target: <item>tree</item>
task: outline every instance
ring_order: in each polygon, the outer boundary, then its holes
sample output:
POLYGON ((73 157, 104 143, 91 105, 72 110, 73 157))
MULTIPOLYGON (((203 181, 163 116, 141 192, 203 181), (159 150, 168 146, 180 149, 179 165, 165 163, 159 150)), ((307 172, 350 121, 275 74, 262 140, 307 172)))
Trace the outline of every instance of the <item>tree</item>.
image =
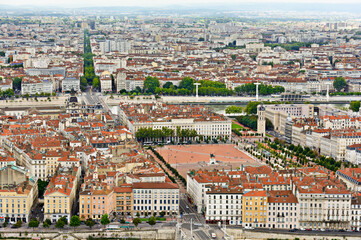
POLYGON ((194 86, 194 84, 193 86, 194 81, 193 79, 189 77, 184 77, 186 78, 183 78, 179 84, 179 85, 178 89, 182 89, 193 90, 194 86))
POLYGON ((124 218, 123 217, 120 221, 121 224, 125 224, 125 222, 126 222, 124 218))
POLYGON ((28 227, 34 228, 33 229, 38 227, 39 225, 39 221, 38 220, 34 218, 35 219, 33 219, 29 222, 28 227))
POLYGON ((249 102, 246 107, 245 110, 246 113, 249 114, 257 114, 257 106, 261 103, 259 102, 249 102))
POLYGON ((163 88, 167 88, 168 89, 174 87, 173 83, 168 81, 169 82, 166 82, 163 86, 163 88))
POLYGON ((109 214, 104 214, 101 219, 100 222, 102 225, 108 225, 110 222, 108 215, 109 214))
POLYGON ((91 218, 90 218, 86 220, 85 225, 89 227, 90 229, 95 225, 95 221, 91 218))
POLYGON ((62 220, 66 226, 68 223, 68 221, 66 217, 64 216, 60 218, 61 222, 62 220))
POLYGON ((333 87, 339 92, 344 89, 347 85, 347 84, 346 80, 342 77, 336 77, 333 83, 333 87))
POLYGON ((45 190, 49 182, 47 181, 42 181, 40 178, 38 181, 38 192, 39 198, 43 197, 43 196, 45 192, 45 190))
POLYGON ((233 55, 235 54, 231 55, 232 60, 236 60, 237 56, 238 55, 233 55))
POLYGON ((50 226, 52 223, 50 219, 47 219, 43 222, 46 223, 50 226))
POLYGON ((133 224, 137 227, 141 222, 140 218, 136 217, 138 218, 134 218, 133 220, 133 224))
POLYGON ((161 211, 160 214, 161 217, 164 217, 165 215, 165 211, 161 211))
POLYGON ((46 222, 44 222, 43 225, 44 228, 49 228, 51 226, 46 222))
POLYGON ((156 218, 155 217, 151 217, 148 221, 148 224, 152 226, 156 224, 156 218))
POLYGON ((136 215, 139 219, 140 216, 140 213, 138 212, 137 211, 136 215))
POLYGON ((21 88, 22 78, 18 77, 15 77, 13 81, 13 89, 15 90, 19 90, 20 92, 21 88))
POLYGON ((79 216, 75 215, 73 215, 70 220, 70 224, 68 224, 72 227, 74 227, 74 229, 79 226, 80 226, 81 222, 79 216))
POLYGON ((19 220, 13 225, 17 228, 20 228, 22 226, 22 222, 23 221, 19 220))
POLYGON ((65 223, 61 218, 57 220, 55 227, 61 229, 59 228, 63 228, 65 225, 65 223))
POLYGON ((93 81, 92 85, 94 89, 98 89, 100 86, 100 82, 98 77, 94 77, 93 80, 93 81))
POLYGON ((158 78, 154 77, 151 77, 149 76, 145 79, 144 84, 144 92, 149 93, 153 93, 154 95, 156 88, 160 88, 160 83, 158 78))
POLYGON ((350 105, 350 109, 354 112, 358 112, 360 107, 360 101, 351 101, 350 105))

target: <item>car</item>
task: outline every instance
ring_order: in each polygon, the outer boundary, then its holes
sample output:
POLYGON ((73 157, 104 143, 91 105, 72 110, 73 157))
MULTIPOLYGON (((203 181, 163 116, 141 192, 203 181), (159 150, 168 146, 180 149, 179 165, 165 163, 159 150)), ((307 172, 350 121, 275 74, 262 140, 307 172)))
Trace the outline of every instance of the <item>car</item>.
POLYGON ((292 229, 290 229, 289 232, 295 232, 299 229, 294 228, 292 229))
POLYGON ((320 231, 324 232, 327 231, 323 228, 321 228, 320 231))
POLYGON ((245 226, 244 229, 251 230, 255 229, 254 228, 250 226, 245 226))
POLYGON ((312 231, 312 229, 311 228, 307 228, 306 231, 312 231))
POLYGON ((303 228, 300 228, 301 231, 305 231, 307 229, 303 228))
POLYGON ((186 208, 189 209, 189 206, 187 204, 186 208))
POLYGON ((339 232, 347 232, 343 229, 339 229, 339 232))
POLYGON ((215 233, 213 233, 215 232, 211 233, 211 237, 214 239, 216 239, 216 237, 217 237, 215 233))

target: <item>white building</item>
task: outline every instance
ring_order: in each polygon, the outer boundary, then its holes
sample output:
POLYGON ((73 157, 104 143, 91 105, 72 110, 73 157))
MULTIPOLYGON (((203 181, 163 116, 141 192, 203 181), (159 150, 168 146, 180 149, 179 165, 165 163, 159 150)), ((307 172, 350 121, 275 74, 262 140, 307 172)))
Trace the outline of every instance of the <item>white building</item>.
POLYGON ((360 231, 361 229, 361 196, 356 196, 352 198, 351 203, 351 229, 360 231))
POLYGON ((146 213, 152 213, 156 212, 158 214, 163 211, 168 215, 179 215, 179 189, 177 185, 172 183, 164 182, 140 182, 138 183, 133 183, 133 212, 135 216, 139 212, 142 216, 146 213))
POLYGON ((205 218, 207 223, 216 223, 220 222, 232 225, 242 225, 242 198, 243 190, 239 187, 232 187, 234 188, 226 187, 212 187, 211 190, 206 192, 206 205, 205 218))
POLYGON ((269 228, 285 229, 289 229, 298 228, 299 226, 298 220, 299 216, 298 206, 298 202, 297 198, 293 195, 292 191, 269 191, 268 193, 267 224, 269 228))
POLYGON ((299 219, 300 228, 323 229, 349 229, 351 217, 350 210, 352 193, 342 184, 336 180, 318 179, 317 178, 305 177, 306 178, 295 179, 293 191, 299 202, 299 219))
POLYGON ((64 78, 62 82, 62 92, 69 92, 73 89, 75 92, 79 92, 80 90, 80 79, 76 78, 64 78))

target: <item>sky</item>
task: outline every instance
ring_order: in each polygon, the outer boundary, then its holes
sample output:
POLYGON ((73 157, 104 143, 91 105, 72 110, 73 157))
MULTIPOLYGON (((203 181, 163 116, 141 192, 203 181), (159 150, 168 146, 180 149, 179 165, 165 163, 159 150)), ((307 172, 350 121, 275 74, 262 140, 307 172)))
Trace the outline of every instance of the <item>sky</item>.
POLYGON ((299 3, 308 4, 312 3, 341 4, 349 3, 354 4, 361 4, 361 0, 102 0, 104 1, 96 0, 62 0, 58 1, 50 0, 18 0, 14 1, 4 0, 0 0, 0 5, 9 5, 18 6, 22 5, 33 6, 31 5, 40 6, 52 6, 73 7, 96 6, 145 6, 143 7, 153 6, 157 7, 160 6, 179 5, 188 6, 195 5, 220 4, 236 4, 262 2, 270 3, 274 2, 293 3, 299 3))

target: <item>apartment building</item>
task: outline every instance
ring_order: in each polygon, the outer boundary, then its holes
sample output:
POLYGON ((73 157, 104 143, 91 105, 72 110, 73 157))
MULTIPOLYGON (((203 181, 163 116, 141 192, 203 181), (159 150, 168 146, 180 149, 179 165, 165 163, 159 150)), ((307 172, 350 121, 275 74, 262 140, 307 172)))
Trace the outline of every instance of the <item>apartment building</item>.
POLYGON ((114 193, 115 197, 114 206, 115 204, 114 211, 120 216, 133 216, 133 189, 131 184, 122 184, 119 186, 114 188, 114 193))
POLYGON ((361 133, 357 130, 353 129, 349 128, 351 129, 334 130, 330 131, 330 135, 322 137, 320 143, 320 154, 327 156, 330 156, 336 159, 341 161, 345 160, 346 156, 346 147, 352 145, 357 144, 361 144, 361 133))
POLYGON ((49 219, 55 223, 60 217, 66 217, 69 221, 72 215, 75 205, 76 199, 75 199, 78 187, 79 178, 80 178, 81 169, 76 167, 70 169, 66 168, 58 167, 53 177, 51 178, 44 195, 44 219, 49 219))
POLYGON ((30 78, 24 77, 22 82, 21 85, 21 94, 23 95, 30 94, 28 95, 33 95, 43 93, 52 93, 54 90, 52 81, 48 80, 44 80, 37 78, 30 78))
POLYGON ((360 163, 361 165, 361 144, 353 144, 346 147, 346 153, 345 160, 353 164, 359 165, 360 163))
POLYGON ((232 225, 242 225, 242 199, 243 191, 241 187, 227 187, 213 186, 210 191, 206 191, 206 205, 205 218, 207 223, 215 224, 219 222, 232 225))
POLYGON ((354 230, 360 231, 361 229, 361 196, 353 196, 351 200, 351 229, 354 230))
POLYGON ((267 222, 267 228, 288 229, 299 228, 298 217, 299 219, 298 202, 297 198, 294 195, 291 190, 283 190, 279 191, 268 191, 268 195, 267 222))
POLYGON ((100 79, 100 83, 101 91, 104 92, 112 92, 112 79, 110 73, 108 71, 104 71, 101 76, 100 79))
POLYGON ((187 192, 191 197, 193 201, 197 208, 198 213, 204 213, 205 211, 207 201, 206 196, 206 192, 211 190, 210 189, 211 185, 215 185, 219 186, 226 187, 228 182, 229 182, 229 177, 227 176, 211 176, 206 174, 192 175, 189 172, 187 175, 187 192))
POLYGON ((148 183, 146 182, 144 183, 141 182, 137 183, 133 183, 133 215, 135 215, 139 212, 142 216, 146 213, 151 214, 155 213, 159 214, 164 211, 166 215, 175 215, 179 214, 179 199, 180 199, 178 186, 176 184, 167 182, 163 183, 159 182, 148 183))
POLYGON ((275 131, 280 133, 281 134, 285 134, 286 129, 286 124, 287 120, 289 117, 294 118, 300 117, 307 118, 313 118, 314 114, 314 106, 310 104, 277 104, 275 105, 263 105, 264 109, 261 110, 264 112, 264 118, 269 120, 272 122, 275 131))
POLYGON ((361 192, 361 169, 359 168, 344 168, 346 169, 341 169, 336 172, 337 176, 339 176, 346 185, 349 190, 352 191, 357 192, 361 192))
POLYGON ((248 192, 243 194, 242 211, 242 220, 243 218, 242 226, 258 227, 263 228, 267 226, 267 204, 268 206, 267 200, 267 196, 266 191, 250 191, 248 192))
POLYGON ((80 87, 80 79, 77 77, 65 77, 62 81, 62 92, 69 92, 73 90, 76 92, 80 92, 81 88, 80 87))
POLYGON ((335 179, 329 180, 330 179, 306 177, 304 178, 300 178, 294 179, 293 193, 297 197, 299 204, 299 226, 303 228, 322 229, 349 229, 350 225, 351 215, 350 209, 351 207, 351 193, 345 186, 335 179))
POLYGON ((91 218, 95 220, 100 220, 103 215, 106 214, 111 215, 114 211, 114 189, 106 186, 99 185, 91 186, 83 184, 80 189, 82 189, 79 194, 79 214, 81 219, 85 220, 91 218))
POLYGON ((15 223, 19 220, 26 223, 30 221, 30 215, 33 204, 37 200, 38 196, 38 191, 37 178, 27 178, 25 181, 19 184, 14 184, 3 186, 0 190, 0 223, 4 222, 7 218, 11 222, 15 223))

